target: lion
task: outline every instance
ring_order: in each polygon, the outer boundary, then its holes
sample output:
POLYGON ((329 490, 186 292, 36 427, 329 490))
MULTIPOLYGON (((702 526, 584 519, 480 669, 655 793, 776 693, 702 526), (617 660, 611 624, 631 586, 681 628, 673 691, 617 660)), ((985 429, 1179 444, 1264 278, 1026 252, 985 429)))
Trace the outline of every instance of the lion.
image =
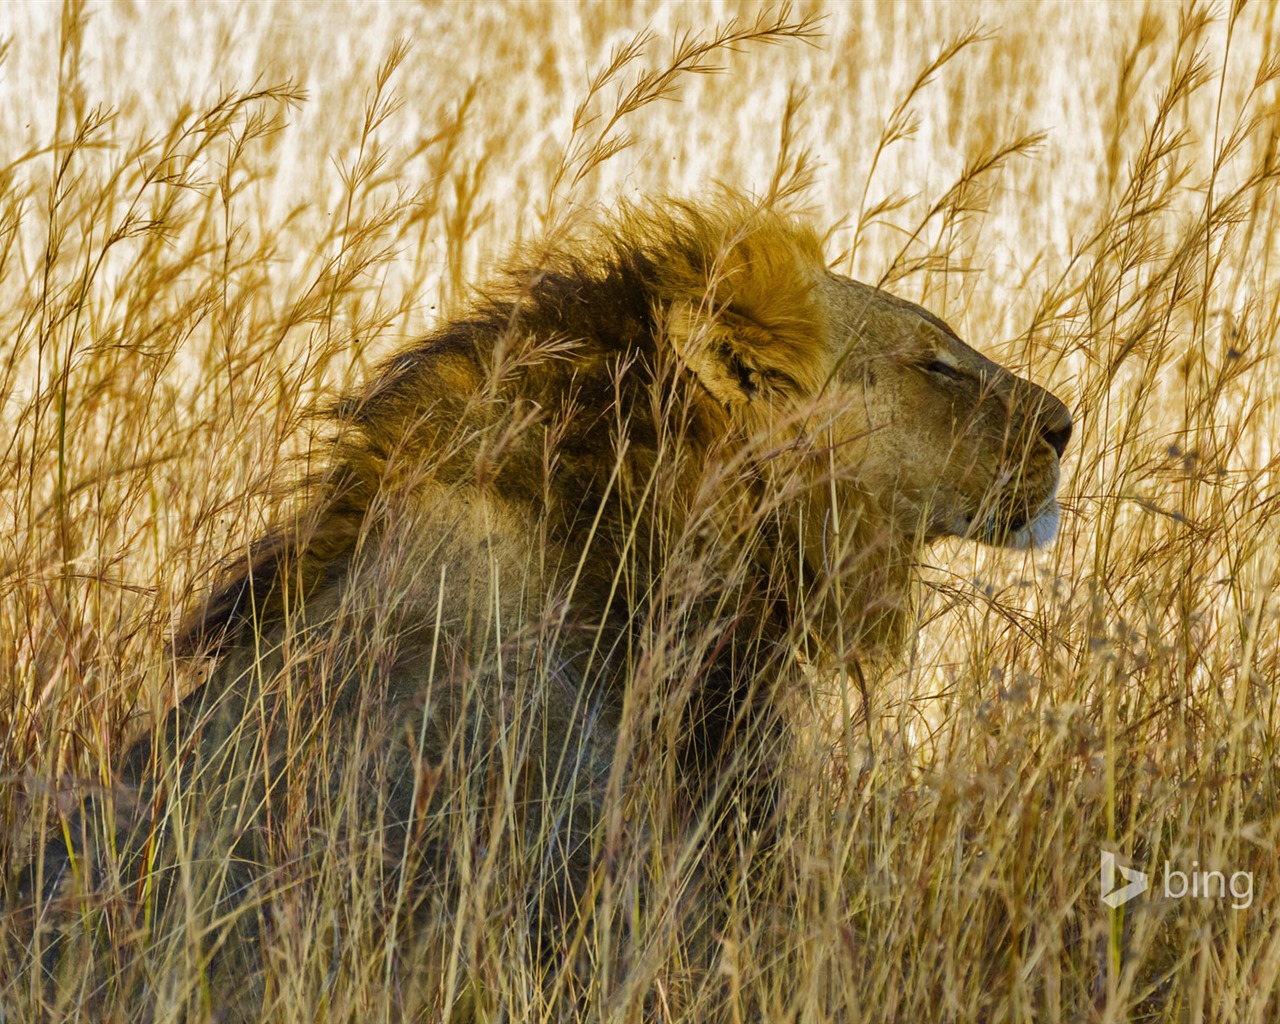
MULTIPOLYGON (((709 890, 769 851, 789 742, 786 701, 811 678, 894 655, 911 625, 913 572, 930 543, 953 536, 1016 549, 1046 544, 1058 528, 1057 484, 1073 421, 1062 401, 979 354, 930 311, 832 271, 810 225, 738 196, 701 202, 667 200, 625 207, 583 235, 524 252, 467 310, 396 354, 333 408, 333 445, 284 518, 243 556, 176 636, 175 651, 213 670, 125 763, 137 855, 118 871, 152 893, 186 887, 181 911, 222 921, 249 903, 235 938, 217 940, 238 990, 284 932, 285 911, 262 912, 282 895, 368 882, 394 910, 399 941, 416 931, 425 956, 441 957, 466 904, 524 922, 518 946, 534 975, 583 992, 582 964, 601 968, 608 915, 639 953, 635 907, 662 902, 631 867, 670 849, 709 890), (333 868, 337 848, 361 870, 333 868), (165 838, 188 815, 181 844, 165 838)), ((456 995, 474 981, 422 986, 456 995)))

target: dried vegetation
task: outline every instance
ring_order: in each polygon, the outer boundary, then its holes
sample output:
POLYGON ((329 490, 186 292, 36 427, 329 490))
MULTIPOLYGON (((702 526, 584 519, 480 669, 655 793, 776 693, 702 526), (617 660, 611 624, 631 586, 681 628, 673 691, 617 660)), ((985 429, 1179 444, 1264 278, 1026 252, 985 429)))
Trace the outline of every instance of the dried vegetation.
MULTIPOLYGON (((838 268, 930 306, 978 347, 1069 399, 1079 426, 1065 465, 1064 528, 1053 548, 1023 555, 941 544, 920 580, 920 625, 900 666, 876 679, 818 678, 795 710, 814 739, 788 801, 785 841, 755 889, 731 897, 714 978, 698 978, 672 937, 622 979, 601 976, 577 1001, 595 1019, 926 1021, 1273 1021, 1280 978, 1280 810, 1275 771, 1280 725, 1280 401, 1277 390, 1280 27, 1274 5, 836 6, 825 12, 652 5, 326 8, 318 5, 92 7, 71 3, 0 11, 0 864, 10 893, 40 830, 58 830, 68 793, 110 792, 123 747, 192 680, 166 643, 220 561, 262 535, 314 447, 316 409, 396 345, 459 306, 479 271, 516 241, 558 235, 585 209, 636 193, 695 192, 720 179, 816 217, 838 268), (1101 849, 1151 873, 1153 890, 1113 911, 1099 901, 1101 849), (1250 875, 1249 899, 1165 895, 1167 869, 1250 875)), ((549 988, 513 955, 501 893, 476 850, 434 975, 408 986, 403 951, 339 856, 261 961, 268 978, 265 1020, 400 1019, 413 999, 427 1020, 478 1010, 494 1019, 537 1019, 549 988)), ((12 928, 0 949, 0 1020, 209 1018, 209 934, 197 924, 155 941, 145 898, 122 879, 116 895, 78 910, 99 968, 51 993, 12 928)))

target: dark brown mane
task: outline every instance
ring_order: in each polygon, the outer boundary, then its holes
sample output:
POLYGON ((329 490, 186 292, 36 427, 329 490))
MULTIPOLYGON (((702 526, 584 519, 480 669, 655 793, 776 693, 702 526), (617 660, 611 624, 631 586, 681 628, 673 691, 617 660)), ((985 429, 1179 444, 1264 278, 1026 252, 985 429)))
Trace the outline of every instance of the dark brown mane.
MULTIPOLYGON (((383 363, 367 384, 338 400, 329 411, 335 433, 329 468, 305 482, 291 524, 276 527, 228 569, 209 600, 177 630, 174 645, 180 656, 211 651, 282 622, 288 603, 303 604, 332 566, 346 557, 359 537, 370 504, 407 461, 429 461, 431 475, 450 486, 480 483, 539 506, 560 540, 597 514, 605 474, 616 458, 621 423, 631 460, 645 461, 657 447, 663 410, 676 406, 670 393, 674 383, 655 314, 665 286, 662 266, 679 265, 709 274, 724 229, 691 206, 680 206, 662 221, 666 234, 653 238, 654 221, 619 218, 610 233, 584 245, 580 241, 513 262, 475 306, 383 363), (554 431, 555 483, 547 481, 547 431, 554 431), (484 455, 496 436, 517 425, 522 436, 505 438, 491 460, 484 455), (578 495, 577 504, 547 498, 551 495, 578 495)), ((708 442, 708 427, 697 415, 683 426, 708 442)))

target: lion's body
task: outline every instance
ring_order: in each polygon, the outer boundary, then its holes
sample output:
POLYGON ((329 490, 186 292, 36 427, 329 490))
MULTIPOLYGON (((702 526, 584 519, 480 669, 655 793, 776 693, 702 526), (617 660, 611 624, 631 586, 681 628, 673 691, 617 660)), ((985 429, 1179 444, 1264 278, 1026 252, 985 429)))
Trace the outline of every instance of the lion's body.
POLYGON ((1058 459, 1071 423, 1059 402, 978 356, 925 310, 828 272, 814 234, 775 214, 735 201, 621 216, 595 238, 530 256, 471 311, 390 360, 367 387, 340 403, 330 468, 310 482, 291 518, 256 547, 181 634, 179 649, 217 653, 222 663, 126 770, 133 779, 181 780, 185 798, 227 824, 211 830, 261 873, 315 854, 312 836, 387 864, 387 891, 422 891, 418 915, 448 919, 502 841, 512 845, 509 884, 533 895, 523 905, 547 959, 572 921, 605 898, 626 849, 631 863, 669 847, 684 864, 703 849, 742 850, 743 833, 760 849, 776 802, 776 769, 788 746, 781 706, 802 685, 802 664, 840 666, 859 654, 891 651, 908 621, 910 571, 928 540, 952 533, 1019 545, 1051 534, 1058 459), (715 837, 738 822, 739 841, 718 846, 715 837))

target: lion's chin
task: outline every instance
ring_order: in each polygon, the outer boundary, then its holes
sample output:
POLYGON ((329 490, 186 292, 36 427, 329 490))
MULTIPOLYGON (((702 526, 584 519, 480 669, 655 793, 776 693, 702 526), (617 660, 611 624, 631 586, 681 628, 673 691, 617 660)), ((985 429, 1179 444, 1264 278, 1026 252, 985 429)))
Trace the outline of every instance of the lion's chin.
POLYGON ((1060 510, 1057 501, 1052 498, 1045 502, 1030 520, 1010 524, 1001 530, 993 524, 988 533, 988 542, 1003 547, 1021 550, 1044 548, 1056 536, 1060 520, 1060 510))
POLYGON ((1053 540, 1057 533, 1060 520, 1060 509, 1056 499, 1050 498, 1043 502, 1033 516, 1016 518, 1011 520, 993 514, 984 519, 977 519, 966 516, 958 516, 949 524, 950 528, 939 533, 977 541, 991 546, 1017 550, 1025 550, 1042 548, 1053 540))

